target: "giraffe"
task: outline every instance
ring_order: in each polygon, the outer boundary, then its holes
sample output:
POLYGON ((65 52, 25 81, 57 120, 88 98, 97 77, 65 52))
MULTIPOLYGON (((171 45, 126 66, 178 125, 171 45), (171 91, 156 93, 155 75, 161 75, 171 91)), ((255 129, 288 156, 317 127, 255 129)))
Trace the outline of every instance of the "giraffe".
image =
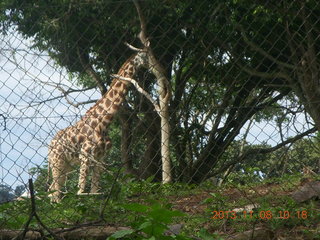
MULTIPOLYGON (((115 78, 112 82, 109 89, 86 113, 80 120, 73 125, 59 131, 52 140, 49 146, 48 159, 48 170, 52 172, 52 183, 49 188, 50 196, 52 202, 60 202, 62 195, 62 188, 66 181, 67 174, 72 170, 72 166, 80 163, 80 169, 78 185, 78 194, 82 194, 85 192, 86 180, 89 174, 89 170, 92 170, 91 185, 90 193, 98 193, 99 189, 99 185, 100 175, 103 169, 103 162, 107 152, 111 147, 111 141, 107 134, 108 128, 114 116, 118 111, 121 104, 125 99, 127 88, 130 82, 115 78)), ((147 67, 147 53, 144 51, 140 51, 129 58, 121 67, 118 72, 119 76, 128 78, 132 78, 140 67, 147 67)))

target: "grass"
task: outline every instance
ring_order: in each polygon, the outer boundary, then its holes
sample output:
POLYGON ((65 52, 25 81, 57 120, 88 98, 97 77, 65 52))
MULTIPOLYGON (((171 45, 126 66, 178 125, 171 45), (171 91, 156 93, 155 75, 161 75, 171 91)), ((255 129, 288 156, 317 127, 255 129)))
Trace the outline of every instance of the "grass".
MULTIPOLYGON (((182 232, 183 236, 209 236, 220 237, 249 230, 254 226, 261 226, 271 231, 277 236, 295 236, 307 239, 320 239, 320 206, 319 201, 310 200, 305 203, 297 203, 291 198, 290 194, 297 189, 302 180, 300 176, 288 176, 282 178, 244 185, 230 185, 218 188, 213 185, 211 189, 208 185, 199 186, 183 184, 162 185, 158 183, 154 183, 150 180, 137 182, 132 181, 117 185, 116 190, 107 203, 103 221, 109 224, 117 226, 128 226, 145 231, 150 234, 150 228, 156 226, 157 220, 162 227, 156 228, 161 235, 169 224, 179 223, 184 225, 182 232), (256 208, 245 213, 241 211, 235 214, 236 218, 231 217, 233 209, 246 206, 250 204, 256 204, 256 208), (131 209, 128 204, 137 207, 131 209), (213 219, 215 210, 217 218, 213 219), (176 214, 172 215, 171 210, 176 214)), ((103 196, 77 196, 70 192, 60 204, 51 204, 45 193, 38 193, 36 202, 37 212, 45 225, 51 228, 68 227, 86 222, 94 221, 99 219, 101 209, 106 200, 103 196)), ((21 229, 28 218, 30 209, 29 200, 12 202, 0 205, 0 228, 5 229, 21 229)), ((137 230, 132 232, 123 232, 129 240, 131 234, 139 235, 137 230)), ((39 227, 35 221, 30 224, 35 228, 39 227)))

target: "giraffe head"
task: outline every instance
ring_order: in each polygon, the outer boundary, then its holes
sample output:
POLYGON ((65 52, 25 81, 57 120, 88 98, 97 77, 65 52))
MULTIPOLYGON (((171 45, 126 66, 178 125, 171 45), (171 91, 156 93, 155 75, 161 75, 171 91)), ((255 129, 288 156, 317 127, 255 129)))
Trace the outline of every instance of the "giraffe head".
POLYGON ((148 56, 147 51, 146 51, 142 50, 144 51, 139 51, 135 56, 133 60, 134 61, 134 65, 138 67, 143 67, 148 68, 148 56))

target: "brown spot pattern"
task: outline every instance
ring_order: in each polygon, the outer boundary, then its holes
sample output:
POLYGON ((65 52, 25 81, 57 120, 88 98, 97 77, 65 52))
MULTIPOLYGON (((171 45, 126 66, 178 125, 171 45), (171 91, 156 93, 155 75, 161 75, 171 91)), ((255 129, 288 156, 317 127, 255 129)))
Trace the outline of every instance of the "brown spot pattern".
POLYGON ((105 102, 105 106, 107 111, 109 109, 112 103, 110 99, 106 99, 105 102))
POLYGON ((121 81, 118 81, 115 85, 116 88, 121 88, 123 84, 122 83, 121 81))
POLYGON ((98 124, 98 121, 95 119, 93 119, 91 123, 91 126, 94 130, 98 124))
POLYGON ((84 142, 85 138, 85 136, 84 135, 80 135, 78 139, 79 144, 80 143, 84 142))
POLYGON ((82 129, 81 133, 86 134, 88 131, 89 128, 86 124, 82 129))
MULTIPOLYGON (((53 181, 48 191, 55 193, 51 194, 52 201, 60 201, 61 197, 61 189, 64 184, 65 178, 61 177, 62 172, 65 174, 71 170, 72 164, 81 164, 79 182, 79 194, 85 191, 86 180, 91 165, 92 170, 98 174, 101 170, 99 170, 98 165, 91 161, 91 157, 98 161, 112 145, 110 140, 107 135, 107 129, 115 114, 118 110, 120 104, 124 99, 127 92, 126 86, 130 83, 119 79, 114 79, 108 92, 90 108, 82 119, 74 125, 59 131, 51 142, 49 148, 48 160, 51 167, 53 181), (89 157, 90 153, 94 155, 89 157)), ((133 65, 139 62, 137 61, 134 55, 126 61, 118 71, 118 75, 132 78, 137 66, 133 65)), ((99 176, 94 179, 99 182, 99 176)), ((97 183, 93 185, 99 185, 97 183)), ((93 191, 97 191, 95 188, 93 191)))
POLYGON ((108 94, 109 98, 113 98, 114 93, 112 92, 115 90, 112 89, 108 91, 110 92, 108 94))

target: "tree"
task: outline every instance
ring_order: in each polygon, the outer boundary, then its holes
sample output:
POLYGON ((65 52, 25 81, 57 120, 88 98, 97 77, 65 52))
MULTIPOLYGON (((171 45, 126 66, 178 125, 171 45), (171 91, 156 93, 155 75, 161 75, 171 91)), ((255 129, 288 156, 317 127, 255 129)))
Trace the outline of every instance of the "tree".
POLYGON ((3 203, 11 201, 16 197, 18 197, 24 192, 25 188, 23 185, 19 185, 13 190, 9 185, 5 184, 0 184, 0 204, 3 203))
POLYGON ((310 115, 318 129, 320 129, 320 114, 317 102, 320 100, 318 80, 319 68, 319 60, 316 53, 319 51, 320 43, 317 37, 319 29, 317 22, 317 16, 319 12, 319 4, 315 1, 285 1, 270 1, 266 2, 258 1, 254 3, 247 1, 233 1, 233 4, 226 4, 224 10, 229 13, 225 17, 226 24, 232 26, 234 30, 233 37, 240 37, 236 44, 230 48, 223 42, 224 47, 231 53, 232 57, 237 59, 237 63, 245 72, 254 77, 261 77, 268 80, 268 85, 272 84, 276 84, 278 89, 289 86, 299 98, 310 115), (244 50, 239 52, 237 48, 242 46, 244 50), (244 57, 251 60, 244 62, 244 57))
POLYGON ((10 192, 12 192, 12 188, 9 186, 5 184, 1 184, 0 187, 0 203, 2 203, 10 201, 14 198, 14 195, 10 192))
POLYGON ((16 187, 14 191, 14 195, 17 197, 20 196, 24 193, 25 189, 25 186, 23 185, 20 185, 16 186, 16 187))
MULTIPOLYGON (((313 24, 320 7, 314 2, 282 1, 254 2, 245 0, 241 1, 160 1, 152 0, 142 2, 142 10, 145 15, 149 38, 155 55, 165 69, 166 78, 170 81, 172 96, 169 106, 171 134, 170 155, 174 170, 174 178, 179 181, 194 182, 201 182, 212 175, 221 173, 235 163, 247 160, 249 155, 259 153, 269 153, 316 131, 312 128, 273 147, 265 146, 255 149, 248 149, 231 161, 224 161, 224 155, 236 140, 246 123, 263 119, 275 121, 272 116, 291 114, 297 110, 304 111, 300 106, 284 106, 285 99, 303 105, 317 123, 316 95, 311 94, 317 74, 317 59, 314 53, 318 48, 318 40, 315 36, 318 26, 313 24)), ((138 16, 131 2, 115 1, 99 1, 83 2, 51 0, 46 2, 13 0, 3 2, 2 23, 6 31, 13 26, 27 37, 32 38, 35 47, 49 52, 50 56, 77 76, 83 86, 97 86, 102 94, 106 89, 106 85, 111 81, 109 76, 128 56, 128 48, 122 43, 126 41, 138 46, 135 36, 140 30, 140 24, 138 16)), ((159 180, 160 150, 160 120, 151 103, 144 97, 134 94, 129 94, 128 105, 124 110, 129 124, 138 128, 133 130, 123 123, 122 154, 128 170, 144 178, 152 175, 159 180)), ((154 97, 156 87, 154 77, 149 75, 141 85, 154 97)))

